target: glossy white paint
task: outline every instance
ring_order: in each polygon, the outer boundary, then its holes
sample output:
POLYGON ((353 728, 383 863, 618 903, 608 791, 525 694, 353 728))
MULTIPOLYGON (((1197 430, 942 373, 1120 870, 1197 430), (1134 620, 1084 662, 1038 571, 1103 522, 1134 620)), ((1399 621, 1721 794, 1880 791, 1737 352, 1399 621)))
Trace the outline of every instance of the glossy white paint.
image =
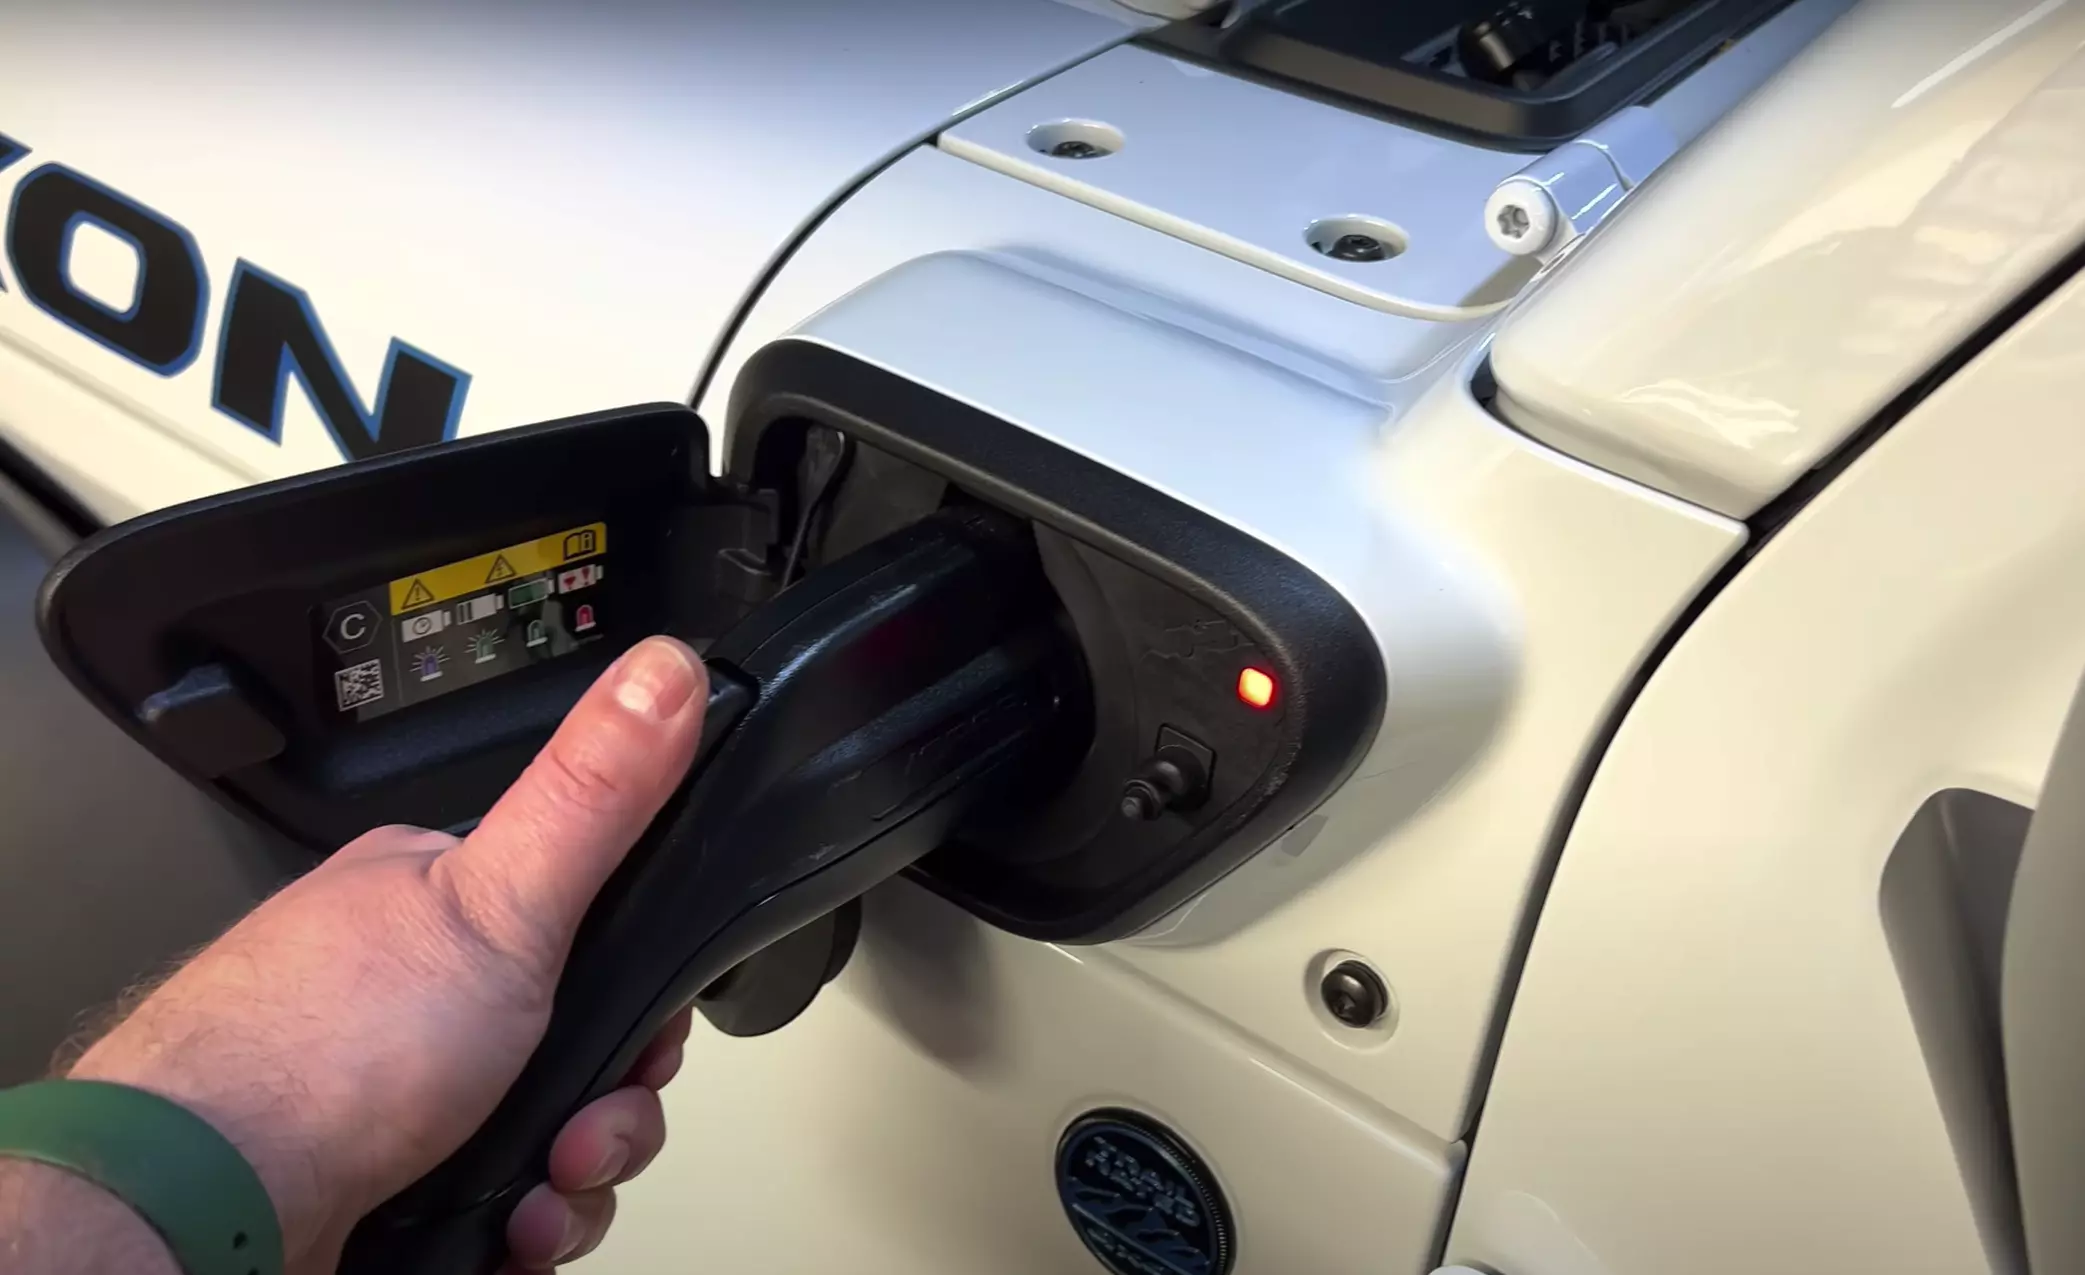
MULTIPOLYGON (((1187 17, 1225 3, 1229 0, 1116 0, 1114 6, 1150 19, 1154 23, 1187 17)), ((1111 0, 1091 0, 1092 3, 1109 4, 1111 0)), ((1080 0, 1066 1, 1086 7, 1080 0)))
POLYGON ((1649 106, 1671 134, 1685 144, 1703 133, 1812 44, 1860 0, 1792 0, 1783 9, 1662 92, 1649 106))
MULTIPOLYGON (((837 212, 783 271, 739 334, 750 350, 789 324, 979 404, 1215 512, 1307 561, 1355 600, 1391 654, 1391 729, 1358 778, 1291 842, 1268 851, 1146 939, 1110 950, 1193 1004, 1243 1030, 1258 1055, 1303 1068, 1321 1092, 1345 1094, 1420 1147, 1463 1134, 1498 987, 1509 969, 1527 895, 1550 847, 1551 821, 1616 687, 1688 597, 1739 542, 1739 528, 1563 458, 1492 421, 1464 391, 1465 362, 1415 407, 1409 385, 1389 414, 1270 363, 1204 307, 1146 293, 1111 269, 1117 259, 1163 269, 1179 241, 932 154, 905 160, 837 212), (1383 970, 1400 1002, 1399 1026, 1388 1040, 1328 1030, 1315 1010, 1304 972, 1328 948, 1359 951, 1383 970), (1031 245, 1060 233, 1053 216, 1102 225, 1127 242, 1078 272, 1054 260, 1037 282, 1031 245), (889 245, 932 245, 966 233, 996 247, 992 266, 940 258, 868 281, 889 245), (1025 194, 1004 204, 969 199, 979 176, 1025 194), (860 289, 815 319, 782 308, 860 289), (918 209, 963 209, 924 227, 918 209), (1023 215, 997 225, 985 215, 1004 206, 1023 215)), ((1309 317, 1323 296, 1205 253, 1202 283, 1270 281, 1309 317)), ((712 387, 711 416, 727 386, 712 387)))
POLYGON ((943 252, 900 266, 810 319, 794 338, 837 348, 1000 416, 1273 544, 1339 589, 1376 636, 1388 668, 1426 670, 1426 677, 1391 677, 1381 733, 1341 795, 1350 810, 1313 843, 1324 872, 1367 838, 1404 822, 1487 747, 1514 681, 1510 613, 1483 573, 1463 567, 1453 546, 1437 546, 1384 495, 1374 479, 1382 411, 1146 314, 1121 310, 1077 290, 1075 279, 1036 277, 1010 259, 943 252), (1264 435, 1267 421, 1284 421, 1279 482, 1270 482, 1264 435))
POLYGON ((242 256, 306 289, 365 402, 374 396, 388 341, 397 336, 472 374, 460 429, 468 434, 626 402, 686 398, 712 348, 774 257, 853 183, 962 113, 1128 35, 1129 24, 1047 0, 918 0, 894 5, 832 0, 714 0, 674 6, 627 0, 578 7, 462 0, 438 4, 145 6, 89 0, 69 5, 11 5, 0 21, 10 66, 0 82, 0 130, 34 149, 0 176, 0 201, 29 170, 48 160, 73 166, 184 224, 199 243, 212 288, 201 358, 171 379, 139 368, 28 306, 17 288, 0 294, 0 423, 9 439, 113 519, 194 495, 339 461, 333 442, 295 390, 280 446, 211 408, 211 366, 225 282, 242 256))
MULTIPOLYGON (((1576 242, 1617 209, 1633 186, 1605 147, 1594 146, 1576 139, 1541 157, 1499 183, 1482 206, 1481 223, 1492 244, 1513 256, 1535 256, 1547 263, 1576 242)), ((1669 155, 1674 146, 1667 136, 1660 148, 1669 155)), ((1658 128, 1655 117, 1648 117, 1649 132, 1658 128)))
POLYGON ((583 1270, 649 1275, 708 1270, 756 1275, 851 1271, 874 1275, 1100 1275, 1062 1216, 1051 1171, 1056 1140, 1070 1120, 1095 1107, 1126 1105, 1155 1114, 1182 1132, 1212 1168, 1236 1212, 1240 1249, 1235 1275, 1424 1275, 1459 1165, 1459 1149, 1385 1130, 1378 1113, 1245 1040, 1219 1020, 1095 951, 1064 951, 998 933, 911 886, 893 885, 872 896, 861 946, 845 975, 798 1021, 773 1037, 741 1041, 698 1030, 681 1081, 666 1093, 674 1140, 663 1158, 624 1194, 615 1231, 583 1270))
MULTIPOLYGON (((1462 376, 1444 376, 1356 467, 1366 469, 1371 507, 1432 545, 1463 588, 1481 580, 1510 626, 1510 693, 1483 751, 1416 815, 1397 823, 1384 807, 1409 780, 1399 771, 1443 742, 1410 734, 1392 740, 1404 751, 1378 755, 1321 810, 1325 824, 1298 828, 1298 845, 1277 844, 1131 946, 1123 958, 1440 1137, 1461 1137, 1475 1118, 1485 1046, 1527 913, 1587 751, 1637 666, 1692 596, 1743 542, 1743 528, 1576 464, 1500 426, 1469 396, 1462 376), (1334 946, 1360 952, 1383 972, 1399 1002, 1399 1026, 1392 1040, 1377 1043, 1323 1030, 1298 976, 1318 952, 1334 946)), ((1391 652, 1392 696, 1453 672, 1391 652)))
POLYGON ((1358 304, 1397 315, 1450 320, 1467 318, 1514 292, 1529 274, 1526 267, 1492 246, 1475 217, 1490 189, 1525 163, 1527 157, 1466 144, 1233 77, 1141 47, 1122 46, 969 117, 940 136, 941 149, 1358 304), (1358 214, 1394 226, 1402 251, 1386 261, 1358 262, 1333 259, 1314 250, 1306 237, 1314 221, 1358 214), (1121 131, 1126 143, 1115 155, 1063 160, 1039 152, 1028 141, 1031 129, 1062 119, 1102 121, 1121 131))
POLYGON ((748 310, 696 404, 721 440, 732 382, 747 356, 856 287, 908 261, 940 251, 989 251, 1021 259, 1025 269, 1077 278, 1085 291, 1102 293, 1118 308, 1147 313, 1355 398, 1387 406, 1409 399, 1412 381, 1450 350, 1487 330, 1480 323, 1439 324, 1359 307, 931 148, 907 154, 848 199, 797 250, 748 310))
MULTIPOLYGON (((1529 255, 1487 233, 1486 201, 1500 181, 1521 173, 1529 157, 1461 142, 1231 76, 1145 48, 1117 48, 970 117, 940 136, 942 149, 1350 301, 1389 313, 1445 320, 1469 319, 1491 311, 1528 281, 1532 267, 1510 259, 1529 255), (1380 220, 1401 252, 1387 261, 1346 261, 1326 256, 1312 246, 1311 226, 1324 220, 1357 216, 1380 220), (1036 131, 1065 120, 1104 122, 1126 141, 1117 154, 1079 159, 1054 157, 1036 145, 1036 131)), ((1612 198, 1570 198, 1567 224, 1586 230, 1626 191, 1807 45, 1852 0, 1797 0, 1653 104, 1625 109, 1592 131, 1613 143, 1573 142, 1556 153, 1566 158, 1588 145, 1625 157, 1612 198)))
POLYGON ((1794 482, 2085 236, 2085 150, 2071 143, 2085 131, 2085 3, 2063 0, 1864 0, 1769 85, 1663 169, 1597 236, 1589 237, 1502 328, 1493 355, 1505 406, 1515 423, 1574 455, 1732 516, 1746 516, 1794 482))
MULTIPOLYGON (((901 885, 876 898, 857 962, 800 1024, 756 1043, 697 1033, 686 1079, 669 1094, 676 1146, 629 1194, 599 1269, 1052 1274, 1093 1269, 1063 1223, 1047 1173, 1057 1130, 1084 1107, 1127 1102, 1172 1120, 1211 1159, 1241 1215, 1241 1275, 1427 1270, 1454 1191, 1501 1001, 1577 780, 1628 679, 1686 603, 1743 541, 1741 525, 1556 452, 1490 418, 1466 391, 1486 322, 1437 323, 1350 301, 1097 195, 921 147, 842 200, 847 185, 973 105, 1121 38, 1107 0, 938 0, 913 6, 794 3, 642 6, 620 15, 505 8, 515 21, 470 31, 433 22, 371 92, 367 56, 398 8, 313 49, 297 44, 311 17, 256 14, 239 31, 168 15, 156 47, 112 47, 88 22, 0 17, 0 34, 39 51, 0 88, 0 131, 15 131, 43 158, 76 164, 188 221, 218 281, 243 254, 306 285, 365 393, 388 338, 401 335, 474 372, 469 432, 631 399, 680 396, 772 258, 808 219, 838 203, 757 294, 700 397, 715 426, 747 354, 794 331, 886 363, 1175 493, 1304 559, 1354 600, 1386 649, 1392 684, 1387 730, 1351 785, 1253 863, 1135 941, 1066 951, 994 933, 901 885), (1385 973, 1398 1005, 1394 1029, 1361 1035, 1328 1022, 1309 977, 1333 950, 1357 952, 1385 973), (100 105, 65 93, 54 77, 89 54, 126 90, 100 105), (147 101, 159 119, 212 136, 200 153, 155 149, 132 130, 147 101), (210 91, 183 96, 171 76, 199 69, 210 91)), ((335 458, 307 412, 278 451, 208 409, 207 378, 150 378, 32 314, 0 294, 0 428, 109 517, 335 458)), ((1621 1083, 1574 1072, 1592 1107, 1561 1116, 1578 1158, 1549 1146, 1543 1049, 1508 1044, 1522 1133, 1503 1137, 1452 1255, 1495 1264, 1504 1275, 1723 1275, 1678 1246, 1695 1187, 1658 1179, 1657 1139, 1621 1083), (1646 1177, 1676 1205, 1616 1246, 1607 1239, 1646 1177)), ((1453 236, 1483 238, 1474 210, 1521 158, 1454 146, 1442 168, 1418 163, 1406 130, 1158 61, 1191 103, 1254 100, 1275 123, 1337 119, 1353 146, 1300 151, 1334 181, 1282 191, 1318 217, 1323 189, 1463 199, 1453 236)), ((1261 182, 1227 168, 1214 122, 1152 106, 1151 126, 1187 147, 1141 207, 1263 208, 1261 182)), ((1703 1178, 1729 1189, 1715 1237, 1786 1160, 1728 1111, 1694 1135, 1703 1178)), ((1948 95, 2041 39, 2034 26, 1912 95, 1948 95)), ((1962 1254, 1961 1210, 1944 1199, 1921 1224, 1933 1260, 1962 1254)), ((1638 886, 1625 875, 1572 895, 1593 928, 1638 886)), ((1535 1026, 1569 1036, 1578 987, 1554 975, 1535 1026)), ((1931 1133, 1914 1105, 1907 1174, 1931 1170, 1931 1133)), ((1019 93, 976 118, 1022 120, 1045 98, 1019 93)), ((1699 1056, 1715 1055, 1730 1020, 1692 1023, 1699 1056)), ((1669 762, 1695 741, 1678 733, 1636 747, 1669 762)), ((1647 1034, 1621 1003, 1607 1050, 1647 1034)), ((1909 131, 1880 139, 1913 156, 1945 146, 1909 131)), ((1498 278, 1496 253, 1446 311, 1498 278)), ((1785 1234, 1807 1241, 1812 1214, 1797 1203, 1785 1234)), ((1649 979, 1655 949, 1637 948, 1625 973, 1649 979)), ((1119 49, 1088 65, 1127 66, 1151 55, 1119 49)), ((1256 150, 1276 181, 1293 158, 1256 150)), ((1701 113, 1707 89, 1667 95, 1701 113)), ((1478 1146, 1492 1155, 1496 1098, 1478 1146)), ((1986 125, 2019 98, 1985 101, 1986 125)), ((1693 317, 1697 341, 1731 346, 1693 317)))
POLYGON ((2072 406, 2085 394, 2085 282, 2071 282, 1898 424, 1760 552, 1681 638, 1622 725, 1573 829, 1539 924, 1478 1135, 1448 1256, 1508 1275, 1754 1275, 1759 1271, 2014 1275, 1999 1246, 1979 1232, 1884 934, 1878 900, 1884 861, 1913 813, 1935 791, 1965 786, 2032 807, 2084 659, 2085 447, 2072 406))
POLYGON ((1053 2, 1088 11, 1143 29, 1158 26, 1175 17, 1184 16, 1218 0, 1135 0, 1134 4, 1126 0, 1053 0, 1053 2))
POLYGON ((1767 80, 1852 6, 1855 0, 1795 0, 1651 102, 1621 108, 1581 135, 1514 174, 1495 188, 1482 209, 1482 226, 1495 246, 1514 256, 1537 256, 1546 264, 1611 215, 1626 195, 1767 80), (1597 162, 1583 152, 1597 151, 1597 162))

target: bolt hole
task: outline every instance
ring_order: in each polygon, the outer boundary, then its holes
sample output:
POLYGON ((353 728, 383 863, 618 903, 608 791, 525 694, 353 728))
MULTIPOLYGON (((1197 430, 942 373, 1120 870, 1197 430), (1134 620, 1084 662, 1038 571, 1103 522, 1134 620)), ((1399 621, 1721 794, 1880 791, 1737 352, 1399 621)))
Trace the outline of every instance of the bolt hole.
POLYGON ((1084 160, 1104 157, 1120 151, 1125 143, 1121 131, 1101 121, 1066 119, 1039 124, 1028 131, 1027 141, 1031 149, 1053 158, 1069 160, 1084 160))
POLYGON ((1360 215, 1348 215, 1318 220, 1307 227, 1305 237, 1315 251, 1335 260, 1363 263, 1387 261, 1406 251, 1407 241, 1403 231, 1391 223, 1379 218, 1360 215))
POLYGON ((1527 211, 1517 204, 1510 204, 1498 210, 1497 223, 1501 234, 1510 239, 1517 240, 1527 235, 1531 229, 1532 221, 1527 211))
POLYGON ((232 1247, 236 1250, 245 1248, 249 1242, 249 1237, 245 1232, 240 1232, 235 1234, 232 1240, 232 1247))

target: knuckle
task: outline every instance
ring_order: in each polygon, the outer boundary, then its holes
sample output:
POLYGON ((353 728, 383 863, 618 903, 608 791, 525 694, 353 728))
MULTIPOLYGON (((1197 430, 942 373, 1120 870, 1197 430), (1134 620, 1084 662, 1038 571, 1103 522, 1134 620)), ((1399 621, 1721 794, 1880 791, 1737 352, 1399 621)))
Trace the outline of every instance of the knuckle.
POLYGON ((381 825, 368 830, 349 844, 370 843, 387 843, 405 840, 411 840, 426 835, 428 830, 411 824, 395 823, 381 825))
POLYGON ((506 887, 480 873, 456 870, 454 860, 444 857, 430 864, 428 875, 437 921, 463 955, 464 962, 482 976, 478 984, 499 1007, 531 1010, 546 1007, 553 980, 545 975, 557 965, 558 956, 548 938, 506 887), (498 977, 498 971, 506 971, 510 977, 498 977))
POLYGON ((352 853, 359 850, 386 850, 425 834, 425 830, 408 824, 386 824, 369 829, 342 846, 344 852, 352 853))
POLYGON ((458 839, 451 834, 406 824, 389 824, 372 829, 344 845, 334 858, 347 862, 400 855, 438 853, 454 845, 458 839))
POLYGON ((620 809, 627 801, 627 785, 595 749, 554 739, 538 758, 538 778, 551 802, 589 814, 604 814, 620 809))

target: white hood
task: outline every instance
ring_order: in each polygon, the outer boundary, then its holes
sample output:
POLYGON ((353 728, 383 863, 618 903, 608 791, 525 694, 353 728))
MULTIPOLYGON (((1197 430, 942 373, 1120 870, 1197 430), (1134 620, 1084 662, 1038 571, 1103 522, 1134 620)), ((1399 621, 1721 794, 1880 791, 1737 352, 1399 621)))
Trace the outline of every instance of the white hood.
MULTIPOLYGON (((0 196, 9 199, 45 165, 58 165, 187 232, 201 267, 200 326, 189 358, 156 370, 37 302, 11 255, 0 273, 0 431, 64 478, 123 461, 116 455, 83 456, 48 406, 52 374, 146 429, 189 450, 232 484, 336 463, 344 450, 285 355, 277 434, 224 408, 218 384, 225 313, 235 279, 270 281, 302 291, 364 418, 377 413, 388 357, 423 360, 398 382, 441 388, 444 368, 458 375, 452 433, 474 433, 637 400, 686 399, 742 304, 802 230, 863 177, 964 112, 1123 38, 1131 29, 1096 5, 1033 0, 686 0, 680 3, 153 6, 33 3, 0 18, 0 134, 28 150, 0 169, 0 196)), ((99 226, 69 236, 63 279, 120 312, 132 295, 139 251, 99 226)))

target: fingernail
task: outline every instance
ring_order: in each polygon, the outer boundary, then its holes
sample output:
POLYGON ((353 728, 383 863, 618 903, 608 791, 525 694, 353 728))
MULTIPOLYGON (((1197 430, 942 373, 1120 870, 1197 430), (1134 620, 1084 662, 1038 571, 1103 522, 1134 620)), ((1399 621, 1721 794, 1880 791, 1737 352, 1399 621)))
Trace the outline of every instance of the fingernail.
POLYGON ((592 1189, 609 1185, 627 1168, 632 1149, 628 1143, 619 1139, 611 1143, 611 1149, 604 1155, 593 1173, 589 1175, 582 1189, 592 1189))
POLYGON ((634 715, 655 721, 662 721, 675 715, 691 698, 697 686, 697 673, 685 648, 670 640, 652 638, 640 643, 624 656, 616 668, 612 696, 620 706, 634 715))
POLYGON ((562 1233, 553 1263, 560 1262, 574 1253, 587 1238, 587 1225, 577 1210, 568 1205, 562 1233))

